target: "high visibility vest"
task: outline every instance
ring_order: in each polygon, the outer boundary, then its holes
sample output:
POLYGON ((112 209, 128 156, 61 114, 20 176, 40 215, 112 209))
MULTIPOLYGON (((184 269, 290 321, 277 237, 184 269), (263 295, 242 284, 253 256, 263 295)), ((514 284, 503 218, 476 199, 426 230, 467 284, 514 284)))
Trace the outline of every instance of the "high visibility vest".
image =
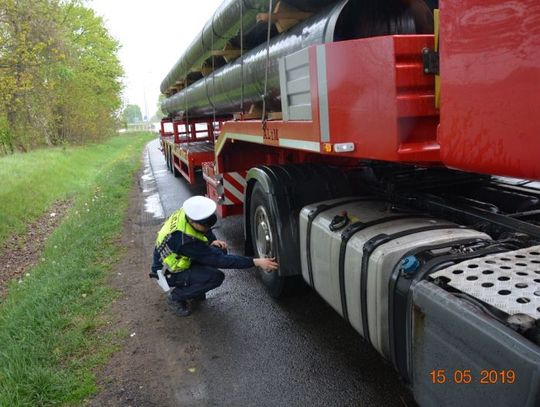
POLYGON ((156 243, 156 247, 160 255, 162 261, 171 272, 179 272, 188 269, 191 265, 191 259, 186 256, 180 255, 171 251, 167 245, 167 241, 171 234, 176 231, 180 231, 183 235, 187 235, 195 238, 203 242, 208 243, 206 236, 192 227, 187 220, 186 216, 182 208, 171 215, 164 224, 158 233, 156 243))

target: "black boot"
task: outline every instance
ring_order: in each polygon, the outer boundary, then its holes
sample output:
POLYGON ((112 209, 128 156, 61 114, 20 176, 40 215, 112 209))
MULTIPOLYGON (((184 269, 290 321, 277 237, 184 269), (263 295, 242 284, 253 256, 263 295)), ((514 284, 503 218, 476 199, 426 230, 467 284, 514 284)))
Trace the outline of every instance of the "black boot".
POLYGON ((191 311, 187 305, 187 301, 176 301, 172 298, 171 294, 167 294, 167 303, 170 309, 178 316, 184 317, 185 316, 189 316, 191 313, 191 311))

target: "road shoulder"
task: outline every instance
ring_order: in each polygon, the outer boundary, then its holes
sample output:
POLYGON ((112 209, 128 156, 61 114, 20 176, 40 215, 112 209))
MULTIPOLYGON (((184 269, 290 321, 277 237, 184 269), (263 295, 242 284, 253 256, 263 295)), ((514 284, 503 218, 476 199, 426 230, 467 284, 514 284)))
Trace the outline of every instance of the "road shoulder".
POLYGON ((195 322, 189 318, 180 321, 166 307, 164 295, 153 281, 148 278, 154 239, 162 220, 155 218, 144 210, 145 197, 144 188, 140 183, 140 173, 130 195, 128 212, 124 225, 120 245, 125 248, 125 255, 111 271, 110 284, 119 291, 119 295, 109 311, 110 321, 108 329, 119 332, 119 349, 97 374, 98 381, 101 391, 87 402, 89 406, 143 405, 148 406, 173 406, 178 404, 180 398, 184 405, 204 405, 201 382, 197 372, 190 373, 190 364, 198 347, 193 345, 197 330, 195 322), (190 341, 182 340, 182 331, 189 332, 190 341))

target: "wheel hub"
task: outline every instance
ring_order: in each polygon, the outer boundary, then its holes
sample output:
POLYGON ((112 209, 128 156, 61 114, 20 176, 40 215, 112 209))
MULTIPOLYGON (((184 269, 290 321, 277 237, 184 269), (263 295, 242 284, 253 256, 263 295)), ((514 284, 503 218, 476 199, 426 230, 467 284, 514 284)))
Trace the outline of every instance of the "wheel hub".
POLYGON ((261 257, 273 257, 273 238, 268 215, 266 209, 262 206, 258 206, 255 211, 254 219, 255 225, 256 245, 258 253, 261 257))

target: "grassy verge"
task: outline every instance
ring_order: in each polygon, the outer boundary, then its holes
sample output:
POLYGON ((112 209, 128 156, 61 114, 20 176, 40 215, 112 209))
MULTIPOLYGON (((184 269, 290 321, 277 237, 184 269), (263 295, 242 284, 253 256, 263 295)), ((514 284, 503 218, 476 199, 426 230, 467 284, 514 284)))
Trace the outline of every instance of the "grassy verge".
MULTIPOLYGON (((74 196, 75 202, 67 217, 48 240, 40 263, 32 269, 22 283, 12 282, 7 296, 0 307, 0 406, 74 405, 96 390, 91 369, 104 360, 112 348, 111 339, 100 335, 97 330, 104 307, 112 300, 114 293, 105 284, 105 273, 118 256, 119 248, 114 243, 121 230, 133 174, 138 167, 141 148, 150 138, 147 133, 114 138, 105 144, 63 151, 41 152, 7 158, 9 166, 21 168, 23 172, 38 179, 37 192, 24 191, 34 182, 17 176, 21 183, 10 182, 11 193, 2 190, 0 204, 14 214, 25 213, 26 207, 36 218, 55 200, 74 196), (17 208, 13 201, 5 202, 5 196, 13 200, 18 190, 22 196, 18 201, 23 208, 17 208), (25 167, 32 155, 37 158, 30 168, 25 167), (27 198, 34 193, 41 196, 37 201, 27 198)), ((17 216, 17 220, 3 230, 18 230, 25 216, 17 216)))
POLYGON ((0 244, 9 234, 22 232, 27 224, 39 217, 54 201, 71 197, 77 195, 91 187, 102 170, 114 161, 125 159, 134 148, 139 150, 142 139, 149 140, 149 133, 142 133, 126 136, 116 137, 105 143, 82 147, 45 149, 0 158, 0 237, 0 244))

